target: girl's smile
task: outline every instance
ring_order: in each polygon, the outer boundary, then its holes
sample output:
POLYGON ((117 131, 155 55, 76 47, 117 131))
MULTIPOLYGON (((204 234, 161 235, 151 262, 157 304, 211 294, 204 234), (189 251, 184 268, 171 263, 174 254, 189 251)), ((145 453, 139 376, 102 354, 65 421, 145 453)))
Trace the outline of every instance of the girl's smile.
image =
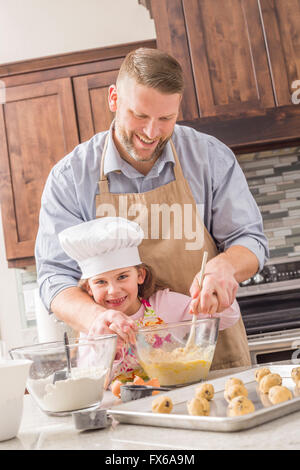
POLYGON ((114 299, 108 299, 107 298, 106 303, 118 304, 118 305, 122 303, 122 301, 123 303, 126 298, 127 300, 127 296, 125 296, 120 298, 114 299))

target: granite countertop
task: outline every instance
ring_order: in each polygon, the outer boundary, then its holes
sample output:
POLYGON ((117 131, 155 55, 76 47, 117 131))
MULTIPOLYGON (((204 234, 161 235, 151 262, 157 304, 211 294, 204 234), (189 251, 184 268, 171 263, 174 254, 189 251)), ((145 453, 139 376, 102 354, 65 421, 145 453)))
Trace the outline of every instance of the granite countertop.
MULTIPOLYGON (((17 437, 8 441, 0 442, 0 450, 46 450, 57 449, 62 450, 69 449, 84 450, 105 450, 109 451, 124 450, 170 450, 168 451, 211 449, 219 450, 224 449, 300 449, 300 411, 285 416, 251 429, 237 432, 211 432, 194 430, 176 429, 124 424, 113 422, 111 426, 105 429, 81 432, 76 430, 71 416, 55 417, 44 414, 33 401, 30 395, 25 395, 24 400, 24 408, 22 421, 17 437)), ((209 374, 209 380, 239 372, 247 368, 240 368, 221 371, 214 371, 209 374)), ((110 392, 106 392, 105 399, 106 405, 110 407, 113 399, 110 392)))

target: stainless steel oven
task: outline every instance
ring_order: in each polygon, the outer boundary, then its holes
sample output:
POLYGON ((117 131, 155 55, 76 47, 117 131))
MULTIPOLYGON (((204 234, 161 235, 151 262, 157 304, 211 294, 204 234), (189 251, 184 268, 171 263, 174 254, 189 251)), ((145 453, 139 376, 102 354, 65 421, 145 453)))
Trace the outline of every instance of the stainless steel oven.
POLYGON ((240 286, 237 297, 241 310, 247 334, 252 363, 256 364, 295 359, 300 359, 300 259, 285 258, 280 260, 268 262, 261 273, 244 282, 240 286))

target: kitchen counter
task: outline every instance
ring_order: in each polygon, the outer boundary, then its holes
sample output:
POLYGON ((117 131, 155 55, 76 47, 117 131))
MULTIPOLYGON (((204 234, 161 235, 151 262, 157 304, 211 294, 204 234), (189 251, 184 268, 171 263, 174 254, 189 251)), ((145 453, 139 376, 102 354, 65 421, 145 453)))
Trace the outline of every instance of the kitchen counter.
MULTIPOLYGON (((300 411, 245 431, 225 433, 197 431, 122 424, 114 421, 108 429, 80 432, 76 430, 71 416, 58 417, 48 416, 41 411, 33 401, 30 395, 25 395, 23 416, 19 432, 17 437, 8 441, 0 442, 0 450, 52 450, 56 449, 63 450, 71 449, 82 450, 104 450, 116 452, 118 450, 155 450, 176 451, 180 450, 233 449, 300 449, 300 411)), ((228 374, 232 375, 248 368, 239 368, 222 371, 214 371, 209 374, 208 381, 228 374)), ((112 402, 112 395, 107 391, 104 399, 106 405, 110 406, 112 402)))

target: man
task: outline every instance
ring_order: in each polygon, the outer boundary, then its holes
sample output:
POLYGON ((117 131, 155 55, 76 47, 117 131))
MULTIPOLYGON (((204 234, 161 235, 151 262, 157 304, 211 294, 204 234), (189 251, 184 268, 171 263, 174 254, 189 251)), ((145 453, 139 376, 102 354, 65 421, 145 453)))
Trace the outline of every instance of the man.
MULTIPOLYGON (((121 67, 116 84, 109 88, 109 108, 116 116, 109 131, 97 134, 89 141, 78 146, 55 166, 49 176, 43 193, 39 229, 36 245, 36 258, 40 294, 47 308, 75 329, 97 335, 97 321, 104 309, 93 302, 91 298, 76 285, 81 273, 78 266, 64 255, 56 235, 65 228, 96 217, 111 215, 127 217, 139 222, 146 234, 141 249, 141 260, 151 265, 162 280, 174 290, 187 294, 189 290, 195 299, 195 312, 199 302, 203 313, 220 312, 232 304, 235 298, 239 282, 249 278, 264 266, 268 246, 263 233, 261 216, 248 188, 245 178, 232 152, 215 138, 176 124, 183 90, 183 77, 181 68, 177 61, 165 53, 152 49, 139 49, 128 54, 121 67), (209 252, 201 291, 196 276, 200 270, 203 251, 209 252)), ((244 326, 241 319, 238 324, 220 334, 214 361, 215 369, 249 364, 250 360, 244 326)), ((129 319, 124 318, 130 338, 132 325, 129 319)), ((108 331, 115 332, 118 325, 108 324, 108 331)))

